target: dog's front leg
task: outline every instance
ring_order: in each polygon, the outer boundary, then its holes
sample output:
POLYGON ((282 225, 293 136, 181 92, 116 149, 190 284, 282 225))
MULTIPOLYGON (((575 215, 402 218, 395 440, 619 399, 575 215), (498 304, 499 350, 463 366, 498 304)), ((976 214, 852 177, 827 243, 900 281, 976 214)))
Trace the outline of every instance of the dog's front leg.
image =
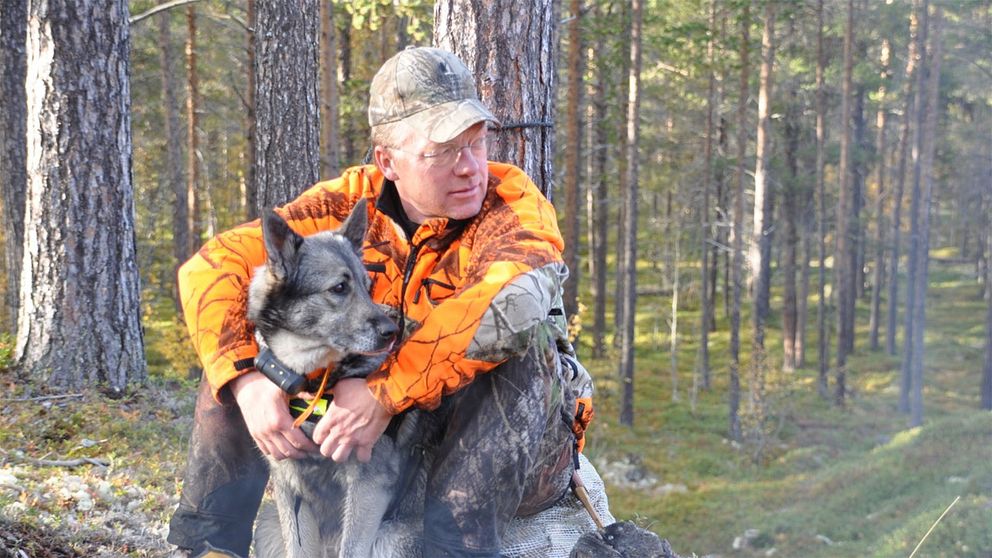
POLYGON ((382 520, 392 499, 399 474, 399 454, 392 439, 385 436, 374 446, 371 460, 367 463, 352 461, 346 465, 348 478, 341 534, 341 556, 345 557, 366 558, 370 557, 382 520))

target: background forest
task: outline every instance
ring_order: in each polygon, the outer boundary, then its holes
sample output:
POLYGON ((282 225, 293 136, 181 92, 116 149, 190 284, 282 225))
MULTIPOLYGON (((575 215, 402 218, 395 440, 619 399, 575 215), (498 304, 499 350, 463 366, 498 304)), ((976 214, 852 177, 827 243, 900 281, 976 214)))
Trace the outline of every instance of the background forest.
POLYGON ((531 2, 448 0, 301 1, 197 0, 92 2, 5 0, 0 7, 0 183, 3 189, 4 311, 0 316, 0 380, 5 386, 0 435, 0 556, 162 555, 165 524, 177 501, 199 369, 175 302, 174 268, 206 239, 363 160, 369 142, 366 109, 369 80, 383 61, 405 45, 439 45, 455 51, 478 73, 480 93, 502 123, 490 156, 523 166, 556 205, 572 274, 565 297, 579 355, 597 379, 596 415, 585 451, 605 479, 613 513, 655 530, 682 554, 722 556, 992 556, 992 102, 992 3, 988 0, 535 0, 531 2))

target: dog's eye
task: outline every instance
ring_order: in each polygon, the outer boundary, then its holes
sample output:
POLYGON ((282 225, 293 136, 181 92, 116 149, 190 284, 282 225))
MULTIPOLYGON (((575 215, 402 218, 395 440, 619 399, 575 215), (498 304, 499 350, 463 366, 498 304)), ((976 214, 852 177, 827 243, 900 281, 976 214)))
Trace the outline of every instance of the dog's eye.
POLYGON ((329 289, 332 293, 340 295, 348 292, 349 286, 347 282, 342 282, 335 285, 329 289))

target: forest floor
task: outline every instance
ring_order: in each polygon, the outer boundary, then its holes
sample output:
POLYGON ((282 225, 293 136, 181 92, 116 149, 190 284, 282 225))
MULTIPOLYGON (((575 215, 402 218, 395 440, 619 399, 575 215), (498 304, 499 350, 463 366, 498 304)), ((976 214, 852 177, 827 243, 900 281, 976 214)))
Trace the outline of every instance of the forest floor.
MULTIPOLYGON (((766 421, 756 421, 748 406, 749 364, 742 363, 742 418, 751 435, 742 445, 727 440, 727 332, 721 311, 717 333, 711 335, 712 389, 693 391, 698 315, 691 296, 683 296, 675 376, 670 370, 667 297, 645 297, 641 300, 634 429, 618 425, 620 385, 615 376, 615 359, 584 360, 597 377, 596 415, 585 451, 606 481, 612 510, 618 519, 632 519, 668 539, 683 556, 742 557, 908 556, 922 539, 919 556, 992 557, 992 413, 977 411, 984 333, 981 290, 967 268, 935 264, 929 293, 924 426, 912 430, 898 409, 899 358, 867 350, 867 332, 858 330, 857 351, 849 366, 846 405, 842 410, 816 394, 815 297, 810 299, 809 367, 787 374, 776 371, 781 352, 778 322, 769 327, 766 421), (928 529, 953 501, 955 506, 924 541, 928 529)), ((170 551, 163 538, 181 485, 196 382, 187 378, 193 360, 183 333, 165 302, 145 319, 150 379, 117 400, 93 390, 55 394, 34 383, 17 381, 11 372, 0 371, 5 393, 0 417, 0 557, 164 556, 170 551)), ((660 273, 644 267, 641 284, 661 284, 660 273)), ((9 357, 10 341, 0 343, 0 364, 9 357)), ((580 354, 588 354, 587 335, 580 342, 580 354)), ((749 332, 743 331, 742 347, 750 347, 749 332)), ((859 306, 859 323, 867 323, 867 313, 859 306)))

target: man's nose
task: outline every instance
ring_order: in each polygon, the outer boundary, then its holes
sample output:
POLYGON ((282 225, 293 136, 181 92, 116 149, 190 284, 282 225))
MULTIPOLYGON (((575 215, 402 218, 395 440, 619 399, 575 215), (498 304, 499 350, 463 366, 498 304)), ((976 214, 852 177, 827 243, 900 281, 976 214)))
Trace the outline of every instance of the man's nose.
POLYGON ((479 161, 476 155, 470 146, 467 145, 462 147, 458 150, 457 156, 454 168, 456 174, 466 176, 471 175, 479 171, 483 163, 479 161))

